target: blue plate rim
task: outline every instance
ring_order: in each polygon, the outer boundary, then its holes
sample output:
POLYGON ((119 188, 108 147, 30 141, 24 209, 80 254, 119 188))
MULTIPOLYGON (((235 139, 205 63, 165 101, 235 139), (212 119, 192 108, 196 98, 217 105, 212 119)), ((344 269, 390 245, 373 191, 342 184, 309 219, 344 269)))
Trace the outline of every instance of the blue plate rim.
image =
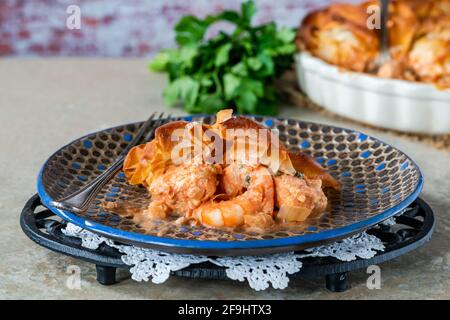
MULTIPOLYGON (((296 121, 319 125, 323 125, 364 134, 364 135, 381 143, 392 147, 401 152, 409 159, 416 168, 419 176, 416 188, 410 195, 401 202, 385 211, 365 220, 354 223, 346 226, 317 233, 273 239, 253 240, 236 240, 224 241, 202 240, 176 239, 149 235, 125 231, 81 218, 77 214, 56 208, 50 205, 53 200, 46 192, 42 181, 42 177, 44 169, 49 160, 62 149, 72 144, 77 141, 96 133, 102 132, 129 125, 133 125, 141 121, 116 126, 96 131, 77 138, 61 147, 52 154, 49 157, 40 168, 37 179, 37 190, 43 205, 59 216, 63 219, 80 227, 103 235, 110 238, 120 239, 121 238, 129 242, 141 243, 161 247, 173 247, 206 250, 254 249, 259 248, 272 248, 297 246, 325 241, 332 239, 338 239, 375 225, 395 215, 410 205, 419 195, 422 190, 424 181, 422 171, 415 161, 404 152, 379 139, 356 130, 326 124, 322 124, 293 119, 296 121)), ((185 116, 181 119, 189 120, 193 117, 211 116, 203 114, 199 115, 185 116)), ((276 117, 272 117, 273 119, 284 120, 289 120, 288 118, 276 117)))

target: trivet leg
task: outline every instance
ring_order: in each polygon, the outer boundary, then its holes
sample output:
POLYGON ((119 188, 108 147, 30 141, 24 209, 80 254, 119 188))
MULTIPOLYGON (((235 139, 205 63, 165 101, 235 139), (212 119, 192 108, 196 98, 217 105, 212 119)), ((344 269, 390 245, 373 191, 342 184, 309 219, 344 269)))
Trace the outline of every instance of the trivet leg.
POLYGON ((334 292, 341 292, 345 291, 349 288, 348 281, 348 274, 349 273, 346 272, 342 273, 330 274, 326 275, 326 288, 331 291, 334 292))
POLYGON ((97 276, 97 280, 100 284, 105 285, 111 285, 116 283, 116 268, 114 267, 104 266, 100 265, 96 265, 97 276))

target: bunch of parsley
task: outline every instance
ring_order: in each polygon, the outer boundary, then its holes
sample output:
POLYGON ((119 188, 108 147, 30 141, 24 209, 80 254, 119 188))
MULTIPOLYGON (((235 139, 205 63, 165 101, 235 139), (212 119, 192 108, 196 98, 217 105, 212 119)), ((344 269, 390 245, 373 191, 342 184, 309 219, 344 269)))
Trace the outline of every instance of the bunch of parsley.
POLYGON ((274 22, 256 26, 251 26, 251 20, 256 10, 253 0, 242 4, 240 13, 235 11, 227 11, 202 19, 192 16, 184 16, 175 27, 178 49, 166 49, 157 54, 149 64, 149 68, 154 71, 168 73, 169 82, 163 93, 165 102, 170 106, 182 101, 186 111, 193 113, 214 113, 225 107, 232 107, 239 113, 272 115, 276 114, 277 94, 274 85, 274 80, 292 65, 295 46, 293 42, 295 35, 294 29, 282 28, 278 31, 274 22), (205 40, 205 33, 212 24, 219 21, 227 21, 236 27, 230 35, 222 31, 209 40, 205 40))

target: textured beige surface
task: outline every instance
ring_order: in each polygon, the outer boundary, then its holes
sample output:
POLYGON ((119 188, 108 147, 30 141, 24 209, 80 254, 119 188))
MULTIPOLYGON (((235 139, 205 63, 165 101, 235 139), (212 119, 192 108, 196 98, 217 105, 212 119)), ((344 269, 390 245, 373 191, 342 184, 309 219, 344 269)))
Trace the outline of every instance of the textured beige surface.
MULTIPOLYGON (((422 196, 435 211, 438 221, 437 229, 432 240, 423 247, 400 258, 381 265, 382 290, 368 290, 365 285, 367 277, 364 271, 351 273, 350 282, 353 288, 345 293, 335 294, 324 289, 322 278, 292 281, 286 290, 271 289, 261 292, 252 291, 246 283, 169 278, 165 284, 138 283, 128 279, 114 286, 105 287, 96 283, 94 266, 44 249, 30 241, 21 231, 18 223, 20 211, 25 201, 36 192, 35 179, 40 166, 50 154, 63 144, 89 132, 123 123, 145 119, 150 112, 165 109, 160 95, 164 85, 164 77, 147 72, 145 60, 65 60, 0 60, 0 218, 0 298, 108 298, 117 299, 140 298, 154 299, 183 298, 236 298, 315 299, 432 298, 450 298, 450 154, 430 147, 372 130, 356 127, 361 130, 373 135, 402 149, 418 162, 425 176, 425 186, 422 196), (69 265, 78 265, 81 269, 82 281, 80 290, 69 290, 66 285, 68 275, 66 271, 69 265)), ((330 119, 306 110, 287 106, 282 108, 281 115, 290 117, 351 127, 356 125, 330 119)), ((182 109, 172 109, 173 115, 183 114, 182 109)))

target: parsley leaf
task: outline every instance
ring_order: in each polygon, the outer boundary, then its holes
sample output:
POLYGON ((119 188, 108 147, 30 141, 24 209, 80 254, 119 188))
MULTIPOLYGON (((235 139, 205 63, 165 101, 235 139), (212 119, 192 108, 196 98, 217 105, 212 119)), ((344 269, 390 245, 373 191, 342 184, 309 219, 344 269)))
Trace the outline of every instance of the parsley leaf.
POLYGON ((181 102, 189 113, 214 113, 225 107, 232 107, 240 113, 275 115, 277 111, 278 96, 274 84, 274 80, 292 66, 295 49, 294 41, 295 33, 293 29, 283 27, 278 29, 274 22, 252 27, 252 19, 256 12, 256 6, 252 0, 242 3, 240 12, 226 10, 216 15, 210 15, 203 19, 190 15, 185 16, 175 25, 176 41, 179 47, 175 49, 165 49, 158 53, 149 64, 149 69, 156 72, 165 72, 168 76, 168 84, 163 93, 165 103, 171 106, 181 102), (204 39, 209 27, 219 21, 225 21, 235 25, 234 31, 229 34, 221 31, 215 36, 209 39, 204 39))

